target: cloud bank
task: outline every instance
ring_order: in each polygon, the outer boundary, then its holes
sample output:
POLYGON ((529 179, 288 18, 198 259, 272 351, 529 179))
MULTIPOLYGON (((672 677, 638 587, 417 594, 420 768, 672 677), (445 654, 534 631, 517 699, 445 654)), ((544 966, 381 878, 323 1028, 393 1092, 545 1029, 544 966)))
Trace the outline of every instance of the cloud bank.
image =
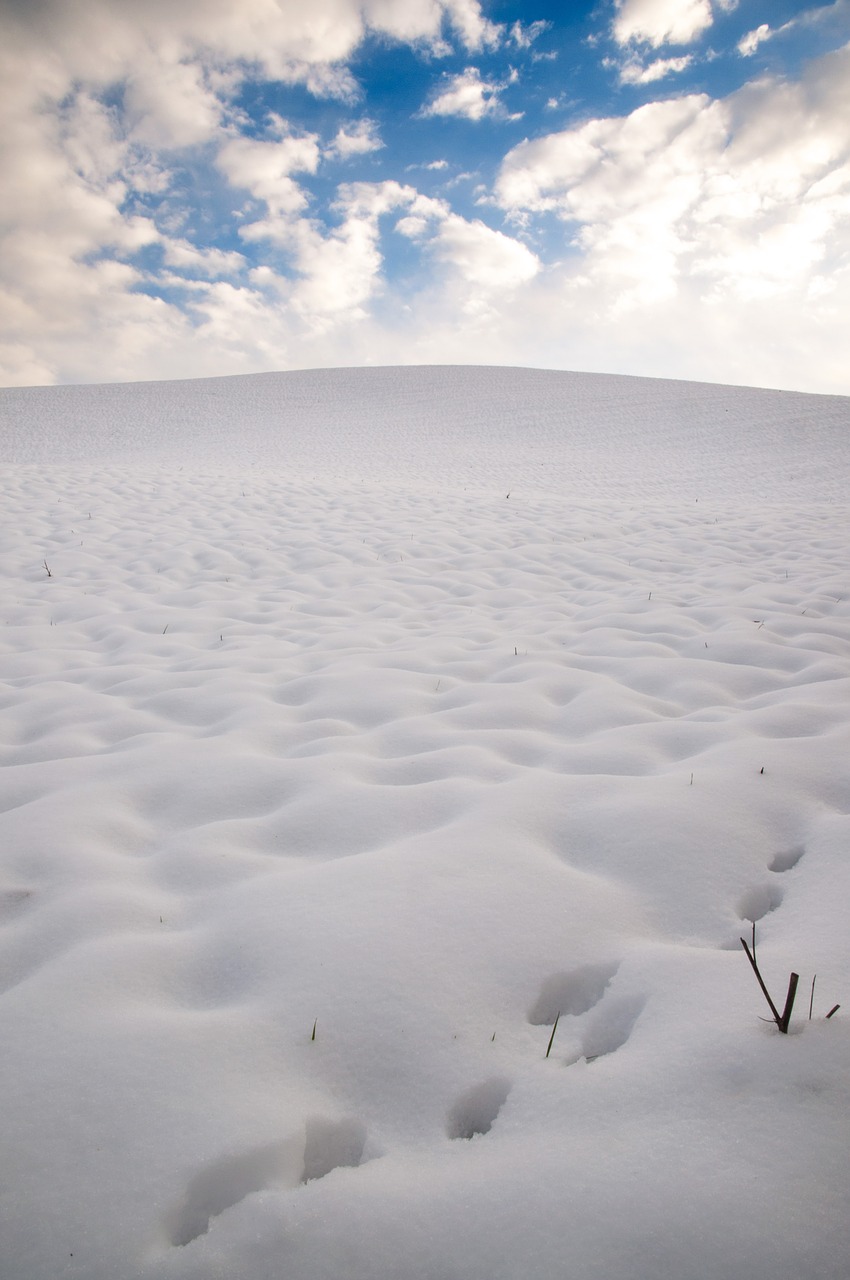
MULTIPOLYGON (((358 61, 372 45, 403 50, 434 70, 418 115, 457 131, 526 128, 522 77, 511 63, 551 34, 542 20, 495 24, 476 0, 317 0, 308 9, 286 0, 191 0, 130 7, 115 0, 5 0, 0 58, 2 234, 0 253, 0 383, 15 384, 189 376, 316 365, 448 361, 524 363, 849 391, 844 346, 850 295, 850 45, 814 58, 796 78, 765 69, 727 96, 661 87, 690 68, 704 39, 734 6, 701 0, 622 0, 610 10, 610 48, 622 51, 618 79, 651 98, 629 109, 582 115, 549 132, 539 118, 526 140, 507 144, 464 204, 447 160, 423 158, 389 176, 384 129, 368 102, 358 61), (335 104, 333 125, 250 106, 269 84, 289 86, 311 102, 335 104), (441 66, 451 55, 467 61, 457 72, 441 66), (417 173, 445 186, 422 188, 417 173)), ((758 26, 734 45, 749 63, 769 36, 758 26)))

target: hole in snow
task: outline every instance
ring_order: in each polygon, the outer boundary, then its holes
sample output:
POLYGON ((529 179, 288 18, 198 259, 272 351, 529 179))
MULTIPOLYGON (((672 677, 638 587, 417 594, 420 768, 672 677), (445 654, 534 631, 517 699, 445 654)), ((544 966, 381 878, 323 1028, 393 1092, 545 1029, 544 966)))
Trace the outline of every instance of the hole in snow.
POLYGON ((631 996, 607 1001, 598 1011, 586 1028, 582 1045, 583 1055, 589 1062, 595 1059, 615 1052, 627 1042, 645 1004, 645 998, 638 996, 631 996))
POLYGON ((287 1141, 253 1149, 239 1155, 225 1157, 211 1164, 191 1181, 183 1201, 167 1225, 169 1237, 174 1246, 185 1246, 208 1230, 211 1219, 238 1203, 249 1195, 276 1183, 292 1186, 297 1185, 303 1165, 303 1140, 291 1139, 287 1141))
POLYGON ((777 853, 774 857, 769 865, 769 870, 778 873, 789 871, 798 864, 805 852, 804 846, 797 846, 788 850, 777 853))
POLYGON ((546 979, 542 985, 537 1001, 529 1013, 528 1020, 532 1025, 552 1025, 558 1015, 579 1015, 593 1008, 601 999, 608 985, 616 973, 619 965, 615 963, 582 966, 570 972, 557 973, 546 979))
POLYGON ((353 1119, 331 1120, 311 1118, 301 1135, 216 1161, 198 1174, 190 1183, 183 1201, 166 1223, 168 1236, 174 1246, 184 1246, 209 1230, 211 1220, 252 1194, 273 1186, 292 1188, 324 1177, 336 1168, 357 1166, 361 1163, 367 1136, 365 1126, 353 1119))
POLYGON ((489 1132, 507 1098, 511 1085, 506 1079, 494 1078, 473 1088, 459 1099, 448 1115, 447 1122, 447 1133, 450 1139, 471 1139, 475 1136, 489 1132))
POLYGON ((302 1183, 322 1178, 336 1168, 358 1166, 361 1162, 367 1134, 365 1127, 357 1121, 348 1119, 333 1121, 318 1118, 307 1121, 302 1183))

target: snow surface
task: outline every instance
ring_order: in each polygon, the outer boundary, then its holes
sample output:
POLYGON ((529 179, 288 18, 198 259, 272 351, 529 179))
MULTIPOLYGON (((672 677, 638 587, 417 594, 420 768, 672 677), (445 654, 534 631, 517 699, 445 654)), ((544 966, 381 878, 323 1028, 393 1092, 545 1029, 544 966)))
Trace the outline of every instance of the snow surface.
POLYGON ((0 607, 0 1022, 2 1026, 0 1272, 5 1280, 396 1280, 845 1280, 850 1268, 850 646, 848 558, 850 399, 521 369, 407 368, 328 371, 127 386, 44 388, 0 391, 4 587, 0 607), (759 963, 779 1004, 793 968, 802 975, 791 1035, 777 1032, 740 945, 756 919, 759 963))

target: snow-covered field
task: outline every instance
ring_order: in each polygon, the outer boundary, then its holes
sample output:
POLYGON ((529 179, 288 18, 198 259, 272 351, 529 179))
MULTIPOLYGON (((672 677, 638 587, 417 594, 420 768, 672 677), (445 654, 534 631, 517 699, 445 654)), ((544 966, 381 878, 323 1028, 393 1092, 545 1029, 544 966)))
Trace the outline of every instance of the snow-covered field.
POLYGON ((0 601, 0 1081, 0 1274, 4 1280, 738 1280, 845 1280, 850 1268, 850 595, 850 399, 504 368, 411 368, 283 374, 192 382, 0 391, 3 586, 0 601), (738 940, 756 921, 761 969, 780 1004, 793 968, 802 976, 790 1035, 778 1033, 738 940))

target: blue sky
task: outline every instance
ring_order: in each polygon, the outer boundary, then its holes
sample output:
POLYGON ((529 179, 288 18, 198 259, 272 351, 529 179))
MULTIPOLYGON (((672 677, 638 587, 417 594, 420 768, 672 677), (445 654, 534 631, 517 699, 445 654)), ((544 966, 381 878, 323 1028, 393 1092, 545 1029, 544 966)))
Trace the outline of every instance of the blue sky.
POLYGON ((0 151, 0 384, 22 384, 183 377, 334 365, 468 362, 530 365, 850 392, 850 0, 816 5, 778 0, 600 0, 598 4, 459 0, 148 0, 0 0, 0 80, 4 125, 0 151))

